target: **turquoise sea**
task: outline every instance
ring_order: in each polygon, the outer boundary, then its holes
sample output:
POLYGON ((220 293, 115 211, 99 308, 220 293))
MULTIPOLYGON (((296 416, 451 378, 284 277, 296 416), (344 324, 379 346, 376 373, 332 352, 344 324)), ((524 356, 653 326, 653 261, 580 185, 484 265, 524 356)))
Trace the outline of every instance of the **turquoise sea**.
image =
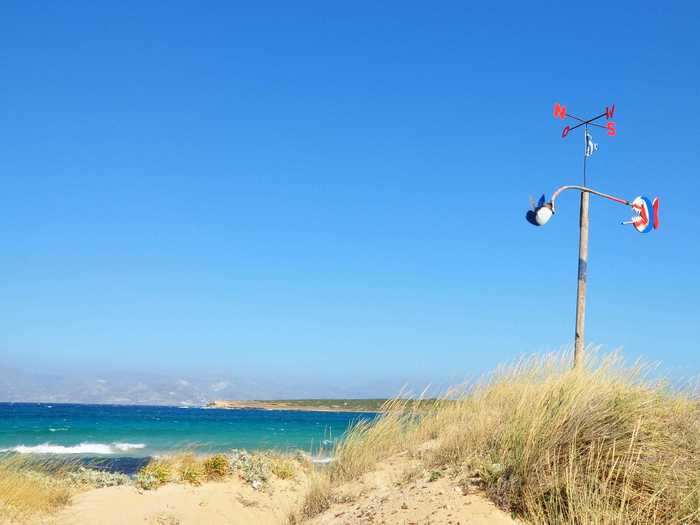
POLYGON ((318 455, 320 450, 329 451, 355 421, 375 417, 365 413, 289 411, 279 410, 234 410, 156 406, 87 405, 73 404, 0 403, 0 452, 9 453, 56 455, 110 460, 114 464, 132 465, 135 458, 143 458, 186 450, 196 453, 224 452, 238 447, 250 450, 273 449, 287 451, 300 449, 312 455, 318 455))

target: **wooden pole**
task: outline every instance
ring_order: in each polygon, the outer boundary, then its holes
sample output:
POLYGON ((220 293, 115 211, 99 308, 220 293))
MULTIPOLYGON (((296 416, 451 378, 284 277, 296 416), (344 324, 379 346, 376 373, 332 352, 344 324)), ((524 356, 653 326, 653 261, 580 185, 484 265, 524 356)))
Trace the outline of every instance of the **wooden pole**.
MULTIPOLYGON (((582 191, 580 205, 580 228, 579 243, 578 276, 574 354, 574 369, 583 367, 585 347, 585 319, 588 253, 589 213, 589 200, 590 194, 586 191, 582 191)), ((586 123, 584 138, 583 175, 583 185, 587 187, 587 174, 586 170, 587 153, 586 146, 588 131, 588 126, 586 123)))
POLYGON ((581 192, 580 215, 580 230, 579 245, 578 278, 576 316, 574 357, 574 368, 579 368, 583 365, 585 348, 584 338, 585 326, 586 293, 587 277, 588 245, 589 219, 589 200, 590 194, 586 191, 581 192))

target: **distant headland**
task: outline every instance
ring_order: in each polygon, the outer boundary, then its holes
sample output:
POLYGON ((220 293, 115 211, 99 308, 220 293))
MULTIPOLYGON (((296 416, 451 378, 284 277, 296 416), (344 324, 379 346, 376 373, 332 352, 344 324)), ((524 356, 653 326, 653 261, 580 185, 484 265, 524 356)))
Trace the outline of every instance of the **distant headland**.
POLYGON ((273 410, 315 411, 332 412, 379 412, 387 399, 309 399, 287 400, 215 400, 206 404, 206 408, 229 409, 250 409, 273 410))

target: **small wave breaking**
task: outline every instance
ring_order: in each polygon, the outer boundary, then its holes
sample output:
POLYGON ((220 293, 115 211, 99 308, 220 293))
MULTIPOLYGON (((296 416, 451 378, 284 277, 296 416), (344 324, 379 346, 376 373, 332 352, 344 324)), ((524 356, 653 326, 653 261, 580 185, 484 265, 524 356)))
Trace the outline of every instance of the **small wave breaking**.
POLYGON ((302 452, 302 456, 307 460, 314 464, 329 464, 335 461, 335 457, 331 456, 313 456, 302 452))
POLYGON ((68 446, 51 444, 47 443, 32 446, 22 445, 18 445, 14 447, 0 449, 0 452, 13 452, 21 454, 85 454, 112 455, 121 452, 126 452, 132 450, 145 448, 147 446, 142 443, 122 443, 116 442, 111 444, 95 443, 81 443, 77 445, 68 446))

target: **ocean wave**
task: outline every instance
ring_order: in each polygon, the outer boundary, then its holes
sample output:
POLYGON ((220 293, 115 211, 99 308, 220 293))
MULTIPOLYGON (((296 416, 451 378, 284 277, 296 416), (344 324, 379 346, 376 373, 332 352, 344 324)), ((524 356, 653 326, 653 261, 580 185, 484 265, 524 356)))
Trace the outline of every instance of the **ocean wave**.
POLYGON ((45 443, 38 445, 31 446, 23 445, 18 445, 14 447, 0 449, 0 452, 13 452, 21 454, 87 454, 112 455, 118 452, 123 452, 134 449, 142 449, 146 447, 146 444, 118 443, 109 444, 97 443, 82 443, 71 446, 57 445, 45 443))
POLYGON ((51 432, 67 431, 70 429, 65 427, 58 428, 54 428, 50 427, 48 430, 51 432))

